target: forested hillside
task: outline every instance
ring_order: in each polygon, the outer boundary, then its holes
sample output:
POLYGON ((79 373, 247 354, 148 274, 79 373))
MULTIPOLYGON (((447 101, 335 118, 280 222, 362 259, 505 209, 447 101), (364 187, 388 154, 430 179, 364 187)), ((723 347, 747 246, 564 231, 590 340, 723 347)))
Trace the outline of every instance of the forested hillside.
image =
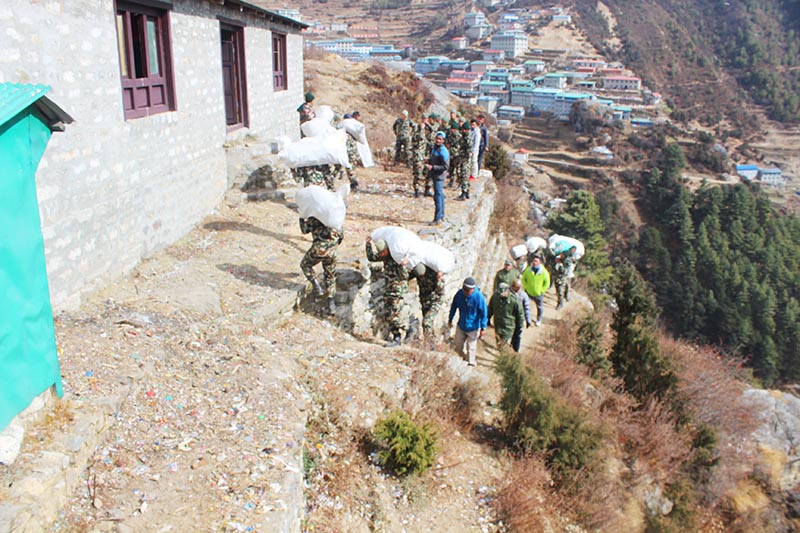
POLYGON ((616 20, 616 27, 611 29, 593 1, 576 0, 574 6, 579 24, 596 47, 609 56, 621 60, 642 75, 646 83, 669 94, 673 107, 679 111, 675 118, 695 117, 708 125, 727 119, 737 126, 744 126, 753 121, 743 110, 740 100, 744 98, 765 108, 769 117, 784 122, 800 121, 800 3, 796 0, 749 0, 728 2, 707 0, 678 1, 666 0, 612 0, 606 3, 616 20), (619 50, 607 46, 612 33, 623 43, 619 50))

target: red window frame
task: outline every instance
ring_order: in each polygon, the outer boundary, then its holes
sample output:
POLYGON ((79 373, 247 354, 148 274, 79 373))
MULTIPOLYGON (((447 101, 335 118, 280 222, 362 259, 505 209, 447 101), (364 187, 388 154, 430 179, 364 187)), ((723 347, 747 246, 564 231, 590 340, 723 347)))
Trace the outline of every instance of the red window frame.
POLYGON ((274 90, 279 91, 288 90, 287 61, 287 35, 282 33, 272 32, 273 73, 274 90))
POLYGON ((169 17, 169 10, 129 1, 116 1, 116 13, 123 105, 125 119, 132 119, 176 110, 175 102, 169 17))

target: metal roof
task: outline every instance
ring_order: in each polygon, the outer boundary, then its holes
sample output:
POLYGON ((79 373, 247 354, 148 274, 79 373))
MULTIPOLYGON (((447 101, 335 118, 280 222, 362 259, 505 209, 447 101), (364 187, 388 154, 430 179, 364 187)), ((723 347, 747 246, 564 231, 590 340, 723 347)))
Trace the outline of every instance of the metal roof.
POLYGON ((52 88, 42 84, 15 84, 8 82, 0 84, 0 127, 31 105, 35 105, 46 119, 50 128, 56 130, 64 129, 57 123, 70 123, 74 120, 53 102, 44 96, 52 88))

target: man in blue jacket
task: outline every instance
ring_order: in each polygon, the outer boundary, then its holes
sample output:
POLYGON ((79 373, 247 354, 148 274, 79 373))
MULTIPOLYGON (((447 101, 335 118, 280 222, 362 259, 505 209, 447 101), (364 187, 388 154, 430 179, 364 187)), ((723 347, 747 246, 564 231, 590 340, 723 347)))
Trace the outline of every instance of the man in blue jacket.
POLYGON ((462 288, 456 293, 451 304, 448 322, 448 326, 452 328, 452 322, 457 309, 459 314, 455 337, 456 351, 462 358, 466 358, 469 366, 475 366, 476 362, 477 341, 483 334, 488 324, 486 300, 476 285, 475 280, 471 277, 467 277, 464 281, 462 288))
POLYGON ((440 131, 436 133, 432 150, 426 166, 428 173, 428 179, 433 182, 435 210, 435 215, 432 224, 435 225, 441 224, 444 218, 445 203, 444 198, 444 183, 448 175, 450 155, 448 149, 444 146, 445 140, 445 133, 440 131))

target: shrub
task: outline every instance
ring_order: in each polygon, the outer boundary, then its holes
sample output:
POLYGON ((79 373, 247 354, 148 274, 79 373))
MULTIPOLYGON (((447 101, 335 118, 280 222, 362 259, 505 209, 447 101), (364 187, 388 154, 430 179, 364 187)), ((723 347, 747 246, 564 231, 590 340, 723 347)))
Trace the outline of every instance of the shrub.
POLYGON ((397 410, 376 423, 374 434, 384 447, 379 453, 381 464, 387 467, 399 475, 423 473, 434 464, 438 452, 437 441, 437 433, 434 427, 429 424, 418 425, 403 411, 397 410))
POLYGON ((546 384, 532 368, 526 367, 515 354, 501 354, 497 360, 497 370, 501 377, 503 394, 499 405, 505 416, 507 430, 518 446, 527 452, 536 453, 545 452, 547 464, 558 476, 562 478, 582 469, 591 467, 595 454, 601 443, 602 435, 598 427, 588 422, 588 418, 577 409, 557 400, 546 384))
POLYGON ((575 361, 588 367, 593 376, 597 377, 601 372, 606 373, 610 368, 610 362, 607 357, 602 344, 602 333, 600 329, 600 324, 593 314, 588 314, 578 322, 579 327, 577 334, 578 352, 575 358, 575 361))
POLYGON ((511 168, 508 154, 505 149, 501 146, 495 143, 490 145, 485 154, 484 164, 486 168, 492 171, 493 177, 497 180, 501 180, 507 175, 511 168))

